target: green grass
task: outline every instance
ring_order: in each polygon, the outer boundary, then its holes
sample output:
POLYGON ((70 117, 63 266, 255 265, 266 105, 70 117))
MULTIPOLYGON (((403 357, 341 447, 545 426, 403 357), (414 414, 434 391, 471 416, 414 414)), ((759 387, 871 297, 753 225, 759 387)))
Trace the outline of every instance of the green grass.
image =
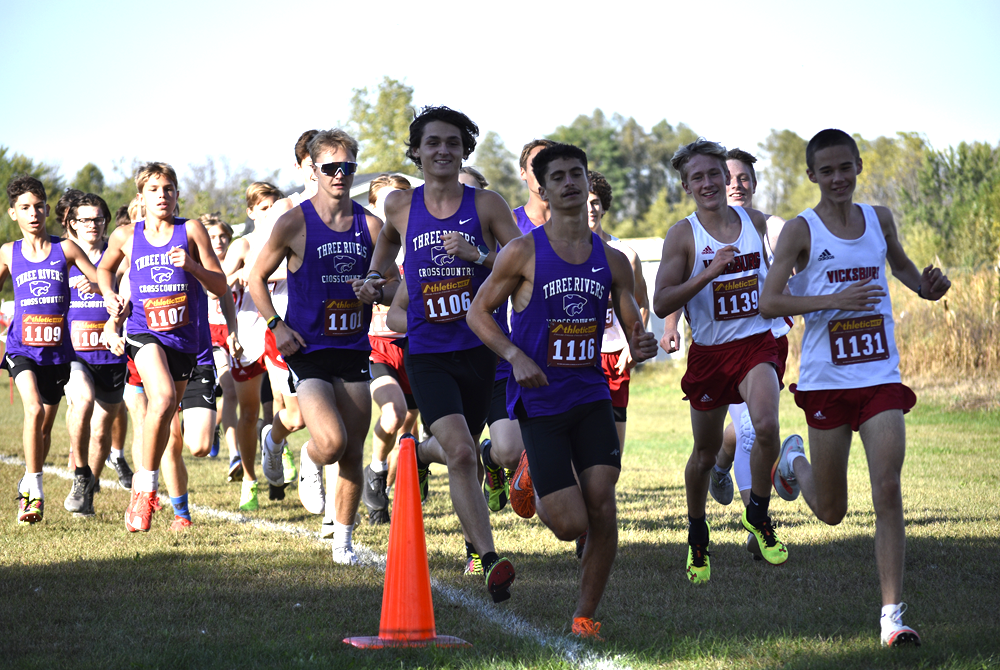
MULTIPOLYGON (((751 668, 1000 667, 997 605, 1000 581, 1000 410, 958 411, 922 401, 908 416, 908 452, 903 478, 908 538, 904 598, 911 606, 905 620, 919 630, 925 642, 920 649, 882 650, 878 640, 879 591, 873 553, 873 517, 865 457, 857 439, 850 463, 850 513, 838 527, 816 522, 802 500, 788 503, 772 498, 779 534, 789 546, 789 562, 778 568, 753 562, 743 547, 746 533, 737 530, 739 506, 708 505, 713 532, 711 584, 694 588, 684 577, 686 525, 682 476, 691 441, 687 404, 681 401, 678 368, 649 366, 634 379, 623 471, 618 490, 620 544, 615 570, 598 614, 607 643, 580 645, 566 636, 578 586, 578 565, 570 543, 559 542, 535 519, 523 521, 508 509, 492 517, 497 546, 513 560, 519 574, 510 602, 493 606, 480 582, 461 576, 463 543, 448 495, 444 467, 432 466, 431 495, 424 509, 431 576, 442 586, 434 593, 437 632, 467 639, 472 648, 362 651, 340 643, 345 636, 378 634, 383 575, 375 565, 350 568, 332 564, 328 546, 315 538, 194 514, 195 527, 178 536, 167 530, 171 514, 157 513, 151 533, 130 536, 122 526, 126 492, 107 488, 96 497, 97 517, 76 520, 61 508, 70 483, 50 473, 45 476, 48 507, 43 524, 17 528, 12 497, 22 468, 0 463, 0 526, 0 656, 4 668, 102 667, 169 668, 402 667, 506 668, 619 667, 751 668), (539 635, 514 634, 527 626, 539 635)), ((192 503, 235 513, 240 487, 225 482, 225 458, 214 461, 188 459, 192 503)), ((244 516, 315 532, 321 520, 305 512, 293 490, 283 502, 262 501, 262 510, 244 516)), ((0 410, 0 430, 8 437, 0 453, 21 458, 21 410, 16 398, 0 410)), ((781 404, 783 433, 806 431, 802 413, 785 392, 781 404)), ((354 541, 383 554, 389 529, 360 526, 354 541)), ((59 417, 48 464, 65 468, 67 447, 64 423, 59 417)))

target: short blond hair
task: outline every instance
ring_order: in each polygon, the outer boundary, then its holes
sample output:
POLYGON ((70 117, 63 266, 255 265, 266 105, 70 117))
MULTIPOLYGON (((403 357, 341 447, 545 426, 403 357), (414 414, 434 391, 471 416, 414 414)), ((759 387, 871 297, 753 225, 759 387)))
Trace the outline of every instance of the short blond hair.
POLYGON ((137 191, 141 193, 145 185, 149 179, 155 176, 162 176, 171 181, 175 188, 178 188, 178 182, 175 170, 168 164, 161 162, 150 162, 141 166, 136 174, 135 181, 137 191))
POLYGON ((370 204, 374 206, 377 200, 377 195, 383 188, 390 187, 400 190, 408 190, 412 188, 411 183, 403 176, 398 174, 382 173, 369 183, 369 190, 368 199, 370 204))
POLYGON ((325 150, 333 150, 338 148, 342 148, 352 155, 356 160, 359 150, 359 145, 357 141, 345 131, 338 128, 318 132, 309 142, 308 147, 309 154, 314 164, 318 164, 317 157, 325 150))
POLYGON ((252 209, 257 206, 260 202, 268 198, 281 199, 285 197, 284 193, 276 186, 268 182, 261 181, 251 183, 248 187, 246 193, 246 205, 248 209, 252 209))
POLYGON ((687 182, 687 164, 696 155, 703 155, 717 158, 721 163, 724 171, 728 176, 727 151, 724 146, 701 137, 696 141, 680 147, 671 158, 671 165, 681 176, 683 182, 687 182))

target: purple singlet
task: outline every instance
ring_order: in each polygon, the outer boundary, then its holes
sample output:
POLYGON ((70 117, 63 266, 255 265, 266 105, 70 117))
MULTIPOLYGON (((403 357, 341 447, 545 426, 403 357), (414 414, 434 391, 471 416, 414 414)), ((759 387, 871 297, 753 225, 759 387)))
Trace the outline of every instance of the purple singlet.
MULTIPOLYGON (((101 365, 121 363, 125 361, 125 355, 117 356, 107 349, 104 333, 104 326, 108 319, 108 314, 102 296, 90 293, 81 293, 75 288, 70 288, 70 301, 67 316, 69 323, 71 340, 78 359, 92 365, 101 365)), ((71 281, 83 273, 75 266, 69 269, 69 277, 71 281)), ((95 266, 101 262, 99 258, 95 266)))
POLYGON ((26 259, 22 252, 22 240, 15 241, 12 251, 11 273, 13 281, 15 305, 13 319, 9 327, 6 342, 6 352, 8 356, 25 356, 40 365, 57 365, 71 362, 75 357, 65 316, 70 300, 67 265, 60 238, 50 235, 51 248, 49 255, 40 262, 32 262, 26 259))
POLYGON ((612 281, 611 272, 600 236, 592 233, 592 251, 586 263, 578 265, 571 264, 560 258, 552 248, 542 226, 531 232, 535 247, 535 274, 531 299, 522 312, 512 312, 511 323, 512 341, 540 367, 548 379, 548 386, 530 389, 520 386, 512 375, 508 378, 507 393, 508 416, 517 419, 514 409, 520 398, 528 417, 559 415, 577 405, 610 398, 609 386, 601 368, 601 346, 612 281))
POLYGON ((440 237, 442 233, 458 231, 474 246, 482 244, 483 238, 475 201, 476 189, 466 186, 458 212, 446 219, 437 219, 427 211, 424 201, 424 186, 418 186, 413 192, 405 241, 404 272, 409 298, 407 313, 409 353, 414 354, 451 352, 475 348, 483 344, 466 323, 467 311, 480 286, 489 274, 489 269, 447 254, 440 237))
POLYGON ((196 291, 198 282, 193 275, 173 266, 169 258, 170 250, 178 246, 188 252, 188 244, 185 219, 175 218, 170 240, 163 246, 154 246, 148 242, 144 233, 145 221, 136 222, 134 230, 130 273, 131 300, 132 310, 126 324, 126 338, 144 333, 155 336, 162 345, 184 353, 197 354, 199 341, 196 310, 198 303, 196 291))
POLYGON ((345 232, 335 232, 324 223, 309 200, 303 200, 301 205, 306 227, 305 251, 301 266, 294 272, 288 271, 288 306, 285 320, 288 326, 300 334, 307 344, 299 351, 306 353, 329 348, 370 351, 371 347, 368 337, 372 308, 359 300, 353 290, 352 282, 365 276, 369 269, 373 245, 367 223, 366 210, 357 203, 353 203, 353 226, 345 232))
POLYGON ((200 366, 207 365, 215 366, 213 351, 211 339, 211 329, 208 317, 208 296, 203 286, 198 282, 196 282, 196 293, 199 301, 198 308, 194 312, 197 321, 198 335, 198 351, 196 361, 196 365, 200 366))
POLYGON ((530 233, 537 227, 530 219, 526 213, 523 205, 513 211, 515 221, 517 226, 524 235, 530 233))

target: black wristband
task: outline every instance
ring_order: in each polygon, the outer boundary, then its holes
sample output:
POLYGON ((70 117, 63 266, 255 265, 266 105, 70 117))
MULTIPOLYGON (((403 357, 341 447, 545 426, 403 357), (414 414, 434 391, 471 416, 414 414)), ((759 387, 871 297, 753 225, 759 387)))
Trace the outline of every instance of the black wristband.
POLYGON ((375 301, 376 303, 381 304, 384 299, 384 292, 382 287, 378 288, 379 293, 378 297, 375 301))

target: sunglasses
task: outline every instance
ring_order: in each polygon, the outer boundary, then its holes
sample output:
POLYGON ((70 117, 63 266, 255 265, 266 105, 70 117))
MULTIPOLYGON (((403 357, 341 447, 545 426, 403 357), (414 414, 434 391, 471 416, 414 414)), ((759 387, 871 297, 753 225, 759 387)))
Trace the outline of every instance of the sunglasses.
POLYGON ((335 177, 339 172, 345 176, 356 174, 358 165, 356 162, 346 161, 333 162, 325 163, 317 166, 320 171, 325 175, 331 177, 335 177))

